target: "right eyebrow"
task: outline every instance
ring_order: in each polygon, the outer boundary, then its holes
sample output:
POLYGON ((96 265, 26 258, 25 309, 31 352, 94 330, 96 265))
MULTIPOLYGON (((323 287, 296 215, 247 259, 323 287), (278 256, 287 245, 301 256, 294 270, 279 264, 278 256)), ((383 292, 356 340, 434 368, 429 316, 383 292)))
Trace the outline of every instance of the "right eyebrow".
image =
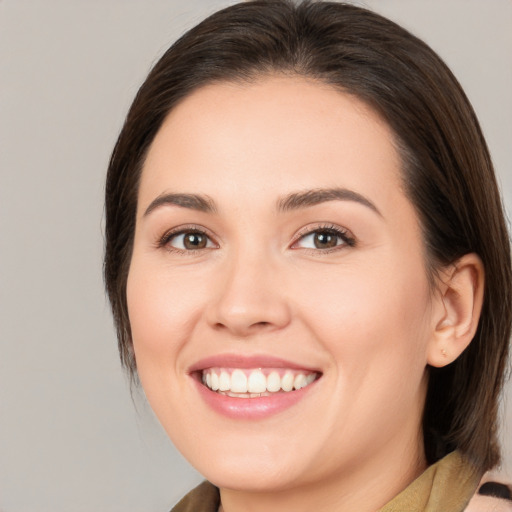
POLYGON ((313 206, 325 202, 337 200, 340 201, 352 201, 360 204, 368 208, 377 214, 382 217, 381 213, 374 203, 364 196, 355 191, 344 188, 328 188, 326 189, 316 189, 306 190, 290 194, 278 201, 278 209, 285 212, 313 206))
POLYGON ((166 205, 172 205, 195 210, 207 213, 215 213, 217 210, 213 200, 207 196, 195 194, 181 193, 167 193, 159 196, 153 200, 144 212, 143 217, 147 216, 156 209, 166 205))

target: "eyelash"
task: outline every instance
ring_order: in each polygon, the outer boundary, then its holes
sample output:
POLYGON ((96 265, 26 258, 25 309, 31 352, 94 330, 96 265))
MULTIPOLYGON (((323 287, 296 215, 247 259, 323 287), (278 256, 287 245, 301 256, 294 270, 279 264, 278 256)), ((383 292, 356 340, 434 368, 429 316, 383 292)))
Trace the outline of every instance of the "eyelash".
POLYGON ((164 233, 162 237, 160 237, 156 244, 157 248, 162 248, 170 252, 176 252, 182 254, 194 254, 205 249, 212 249, 210 247, 195 249, 181 249, 171 246, 170 243, 173 239, 181 235, 190 234, 195 234, 203 236, 216 245, 213 239, 205 229, 194 225, 187 225, 178 227, 164 233))
POLYGON ((348 230, 332 224, 316 225, 313 228, 307 227, 300 231, 295 238, 291 246, 292 250, 296 246, 298 242, 315 233, 326 233, 330 235, 338 237, 343 242, 331 248, 321 249, 304 248, 303 250, 316 255, 321 254, 323 255, 332 253, 332 252, 341 250, 347 247, 352 247, 356 246, 356 240, 348 230))
MULTIPOLYGON (((293 250, 297 244, 306 237, 315 233, 326 233, 330 235, 335 236, 342 240, 342 243, 338 244, 331 248, 321 249, 304 248, 305 251, 316 254, 328 254, 332 252, 340 250, 346 247, 353 247, 357 244, 355 239, 348 230, 332 224, 326 224, 305 228, 298 233, 290 246, 293 250)), ((179 249, 171 246, 170 243, 173 239, 181 235, 188 234, 197 234, 205 237, 211 242, 216 245, 213 239, 205 229, 195 225, 181 226, 166 232, 159 239, 156 244, 157 248, 163 248, 170 252, 193 254, 213 247, 208 247, 196 249, 179 249)))

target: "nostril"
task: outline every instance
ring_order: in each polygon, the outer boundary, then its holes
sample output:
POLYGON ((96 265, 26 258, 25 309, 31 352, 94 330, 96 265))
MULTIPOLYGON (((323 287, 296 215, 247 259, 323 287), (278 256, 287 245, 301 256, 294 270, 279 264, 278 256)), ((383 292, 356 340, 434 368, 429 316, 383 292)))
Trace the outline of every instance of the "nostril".
POLYGON ((510 487, 505 484, 493 481, 484 483, 479 489, 477 493, 481 495, 494 497, 512 501, 512 491, 510 487))

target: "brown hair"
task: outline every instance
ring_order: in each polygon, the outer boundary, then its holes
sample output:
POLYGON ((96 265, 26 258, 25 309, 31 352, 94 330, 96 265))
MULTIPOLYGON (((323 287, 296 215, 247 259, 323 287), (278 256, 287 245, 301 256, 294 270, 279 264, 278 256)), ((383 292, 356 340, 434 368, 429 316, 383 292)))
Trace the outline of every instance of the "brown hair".
POLYGON ((428 460, 432 462, 456 448, 467 454, 482 471, 493 466, 500 460, 496 434, 499 394, 503 384, 512 320, 512 280, 510 246, 499 192, 487 147, 474 112, 459 84, 442 60, 424 43, 394 23, 370 11, 350 5, 331 2, 304 2, 297 5, 289 0, 265 0, 239 3, 215 13, 181 37, 163 56, 150 73, 134 100, 112 155, 106 181, 106 242, 104 275, 117 329, 121 360, 133 377, 136 373, 126 299, 126 285, 133 243, 139 178, 147 151, 167 114, 183 98, 199 87, 218 81, 249 81, 269 73, 283 73, 313 78, 355 95, 373 107, 389 123, 395 134, 402 157, 404 187, 418 214, 423 231, 427 264, 431 278, 440 268, 471 252, 477 253, 483 261, 486 275, 484 304, 477 332, 468 349, 452 364, 444 368, 430 368, 429 386, 424 415, 425 446, 428 460))

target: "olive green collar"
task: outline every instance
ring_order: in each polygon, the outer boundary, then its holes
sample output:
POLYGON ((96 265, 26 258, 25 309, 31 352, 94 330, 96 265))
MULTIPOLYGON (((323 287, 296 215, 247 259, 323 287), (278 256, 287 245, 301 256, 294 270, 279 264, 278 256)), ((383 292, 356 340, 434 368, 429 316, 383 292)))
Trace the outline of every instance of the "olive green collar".
MULTIPOLYGON (((381 512, 463 512, 476 489, 481 476, 474 469, 471 463, 457 451, 450 454, 431 466, 390 502, 378 511, 381 512)), ((220 501, 218 489, 209 482, 204 482, 185 496, 170 512, 217 512, 220 501)))
POLYGON ((475 469, 473 465, 456 450, 431 466, 390 502, 378 512, 438 512, 442 511, 461 512, 465 509, 476 489, 481 476, 475 469))

